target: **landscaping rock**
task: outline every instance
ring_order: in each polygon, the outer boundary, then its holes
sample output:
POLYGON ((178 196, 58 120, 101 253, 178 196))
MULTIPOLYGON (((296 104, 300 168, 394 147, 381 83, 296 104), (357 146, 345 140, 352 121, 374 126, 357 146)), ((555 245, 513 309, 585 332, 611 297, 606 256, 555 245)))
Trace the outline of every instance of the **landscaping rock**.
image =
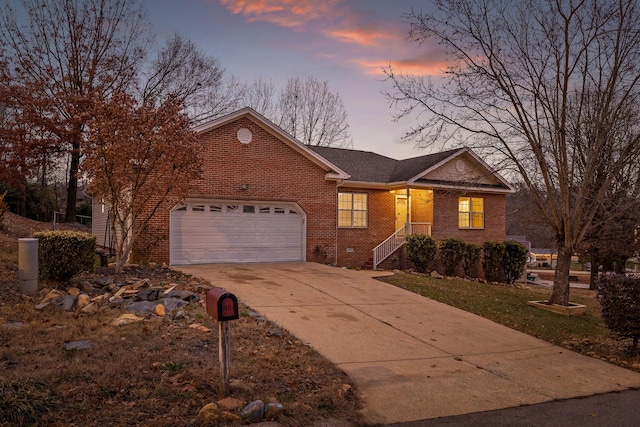
POLYGON ((240 414, 241 418, 251 421, 256 421, 261 420, 264 416, 264 412, 265 406, 263 400, 256 400, 243 408, 240 414))
POLYGON ((80 293, 80 289, 76 287, 71 287, 66 289, 67 293, 74 296, 78 296, 80 293))
POLYGON ((237 422, 242 420, 243 419, 239 416, 228 411, 224 411, 223 413, 222 411, 221 418, 224 420, 230 422, 237 422))
POLYGON ((62 299, 61 304, 60 306, 62 310, 67 311, 72 311, 74 308, 76 304, 77 300, 77 296, 66 294, 62 299))
POLYGON ((93 302, 89 304, 81 309, 81 312, 86 313, 94 313, 99 311, 99 308, 97 304, 93 302))
POLYGON ((157 315, 163 317, 166 315, 166 310, 163 304, 157 304, 155 307, 153 312, 157 315))
POLYGON ((38 304, 35 307, 36 310, 41 310, 50 305, 51 301, 45 301, 38 304))
POLYGON ((264 418, 267 420, 274 420, 280 415, 281 415, 284 410, 284 406, 282 404, 278 403, 268 403, 264 409, 264 418))
POLYGON ((96 346, 89 340, 77 340, 79 341, 74 341, 65 343, 65 350, 69 351, 74 350, 81 350, 94 348, 96 346))
POLYGON ((214 403, 210 403, 202 407, 197 416, 197 421, 202 425, 207 425, 212 423, 216 423, 219 417, 219 413, 217 405, 214 403))
POLYGON ((282 330, 275 328, 271 328, 273 329, 269 329, 267 333, 268 333, 269 336, 273 336, 284 337, 284 333, 282 330))
POLYGON ((153 287, 151 288, 144 288, 139 290, 137 294, 137 298, 142 301, 155 301, 161 299, 163 293, 163 289, 158 287, 153 287))
POLYGON ((113 284, 113 278, 109 276, 104 276, 96 279, 95 282, 98 285, 102 287, 105 287, 109 285, 113 284))
POLYGON ((177 309, 177 308, 181 308, 189 304, 187 301, 182 300, 174 298, 164 298, 157 301, 155 302, 162 304, 165 308, 167 311, 171 312, 177 309))
POLYGON ((183 290, 174 289, 165 295, 165 297, 170 298, 175 298, 186 301, 190 303, 199 301, 201 299, 194 293, 189 291, 183 290))
POLYGON ((90 299, 88 295, 83 293, 82 293, 78 295, 77 300, 77 307, 81 309, 89 305, 90 303, 90 299))
POLYGON ((243 404, 244 403, 240 400, 232 397, 227 397, 223 399, 222 399, 217 402, 218 407, 223 410, 227 411, 236 409, 242 406, 243 404))
POLYGON ((430 277, 438 279, 442 279, 444 277, 436 271, 435 270, 430 273, 430 277))
POLYGON ((125 309, 136 314, 141 315, 145 315, 153 313, 157 304, 156 302, 148 301, 138 301, 140 302, 135 302, 126 306, 125 309))
POLYGON ((112 325, 117 326, 119 326, 128 324, 144 320, 144 318, 136 316, 135 314, 127 313, 120 316, 112 321, 112 325))

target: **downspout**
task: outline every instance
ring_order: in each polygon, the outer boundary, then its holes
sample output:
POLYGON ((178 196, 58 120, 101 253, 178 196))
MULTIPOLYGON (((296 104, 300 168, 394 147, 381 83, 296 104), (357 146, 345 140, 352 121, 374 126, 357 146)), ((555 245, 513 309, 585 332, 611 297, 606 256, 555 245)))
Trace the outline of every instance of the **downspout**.
POLYGON ((338 205, 338 198, 337 198, 339 191, 339 187, 343 185, 345 181, 341 179, 337 181, 335 198, 336 204, 335 214, 336 224, 335 228, 334 259, 334 266, 337 266, 338 250, 338 234, 339 228, 338 223, 339 225, 338 210, 339 212, 338 205))

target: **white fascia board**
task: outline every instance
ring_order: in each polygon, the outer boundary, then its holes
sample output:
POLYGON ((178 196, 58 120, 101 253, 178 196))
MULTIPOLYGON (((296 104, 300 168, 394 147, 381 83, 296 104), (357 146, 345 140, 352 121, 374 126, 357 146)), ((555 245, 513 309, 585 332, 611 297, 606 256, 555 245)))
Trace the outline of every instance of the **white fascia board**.
POLYGON ((284 142, 290 147, 326 171, 325 179, 332 180, 348 179, 351 176, 323 157, 308 148, 281 128, 251 108, 246 107, 237 111, 192 128, 198 134, 206 132, 243 117, 248 116, 258 122, 269 132, 284 142))
POLYGON ((472 192, 483 193, 502 194, 513 193, 515 190, 504 188, 505 189, 500 188, 482 187, 470 185, 466 185, 462 186, 442 184, 400 182, 386 183, 382 183, 355 181, 349 181, 347 180, 342 183, 341 187, 347 187, 369 189, 390 190, 417 189, 435 189, 452 190, 472 192))
POLYGON ((437 184, 433 185, 429 185, 429 187, 435 189, 452 190, 482 193, 507 194, 515 192, 514 188, 496 188, 475 186, 471 185, 461 186, 441 184, 437 184))

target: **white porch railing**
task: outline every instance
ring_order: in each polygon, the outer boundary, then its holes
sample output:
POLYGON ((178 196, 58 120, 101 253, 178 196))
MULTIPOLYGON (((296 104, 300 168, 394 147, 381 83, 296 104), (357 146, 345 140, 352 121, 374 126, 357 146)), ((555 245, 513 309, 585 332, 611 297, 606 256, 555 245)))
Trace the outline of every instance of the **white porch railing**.
POLYGON ((413 222, 415 223, 410 223, 410 233, 408 234, 424 234, 430 236, 431 236, 432 223, 423 222, 417 223, 419 222, 413 222))
POLYGON ((409 234, 422 234, 431 235, 431 223, 409 223, 409 227, 404 226, 397 230, 384 241, 373 249, 373 270, 376 270, 378 265, 405 243, 405 240, 407 228, 409 229, 409 234))

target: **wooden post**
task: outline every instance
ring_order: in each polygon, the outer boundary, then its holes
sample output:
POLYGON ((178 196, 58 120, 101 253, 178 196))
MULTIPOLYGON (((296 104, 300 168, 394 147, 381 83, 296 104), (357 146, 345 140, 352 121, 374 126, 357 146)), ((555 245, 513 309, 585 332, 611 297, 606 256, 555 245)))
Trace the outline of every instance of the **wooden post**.
POLYGON ((227 396, 230 392, 230 386, 229 382, 230 372, 230 325, 228 321, 219 321, 219 351, 220 373, 220 392, 222 396, 227 396))

